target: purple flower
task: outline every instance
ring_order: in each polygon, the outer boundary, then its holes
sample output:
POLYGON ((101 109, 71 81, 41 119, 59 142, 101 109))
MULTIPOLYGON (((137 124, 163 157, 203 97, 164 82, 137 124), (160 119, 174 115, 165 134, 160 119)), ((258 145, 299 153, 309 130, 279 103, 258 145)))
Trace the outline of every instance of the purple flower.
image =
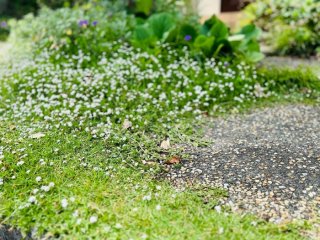
POLYGON ((8 26, 6 22, 4 21, 2 21, 0 25, 2 29, 3 28, 6 28, 8 26))
POLYGON ((79 26, 82 27, 87 27, 89 24, 88 20, 80 20, 78 23, 79 26))
POLYGON ((186 35, 184 39, 187 41, 188 41, 192 40, 192 36, 190 35, 186 35))
POLYGON ((94 26, 96 26, 98 23, 98 21, 93 21, 92 24, 94 26))

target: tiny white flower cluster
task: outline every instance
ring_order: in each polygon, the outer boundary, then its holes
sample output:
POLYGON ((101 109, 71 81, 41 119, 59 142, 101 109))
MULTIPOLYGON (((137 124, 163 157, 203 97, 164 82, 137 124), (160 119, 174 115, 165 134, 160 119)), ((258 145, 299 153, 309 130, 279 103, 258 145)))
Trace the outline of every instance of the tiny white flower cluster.
POLYGON ((89 220, 90 223, 92 224, 97 222, 98 221, 98 217, 96 216, 91 216, 89 220))
MULTIPOLYGON (((70 197, 69 200, 65 198, 61 200, 61 204, 62 208, 67 208, 69 204, 69 201, 73 203, 74 201, 75 203, 75 197, 70 197)), ((77 214, 79 212, 76 212, 73 214, 77 214)))
POLYGON ((60 63, 53 64, 50 60, 50 52, 45 51, 35 62, 31 62, 29 67, 24 67, 18 74, 13 71, 6 74, 3 88, 11 94, 17 94, 13 100, 1 95, 0 101, 5 103, 0 112, 0 120, 11 118, 22 121, 39 119, 44 121, 47 129, 57 128, 55 129, 65 128, 82 129, 92 134, 93 137, 108 137, 115 124, 122 125, 124 121, 130 122, 130 128, 134 129, 142 125, 149 124, 156 120, 163 124, 179 121, 180 117, 188 114, 200 117, 203 112, 219 108, 219 103, 229 101, 233 99, 241 103, 247 100, 265 96, 265 90, 263 86, 255 84, 256 73, 253 68, 242 63, 233 68, 214 59, 207 59, 203 64, 188 55, 188 51, 184 51, 184 55, 179 54, 168 47, 164 50, 166 54, 161 54, 157 56, 123 45, 108 58, 105 53, 100 57, 100 61, 90 67, 82 67, 85 62, 89 63, 91 58, 80 51, 78 55, 68 57, 61 53, 60 63))
POLYGON ((62 198, 61 203, 62 208, 67 208, 68 204, 68 200, 67 199, 63 199, 62 198))
POLYGON ((142 200, 145 201, 151 201, 152 197, 151 194, 149 195, 143 196, 142 200))
POLYGON ((37 202, 37 200, 35 196, 31 196, 30 198, 29 196, 28 202, 31 203, 36 204, 37 202))
POLYGON ((52 188, 56 185, 52 182, 51 182, 47 185, 45 185, 41 186, 41 190, 45 192, 49 192, 51 189, 52 188))
MULTIPOLYGON (((42 185, 40 188, 41 191, 46 192, 48 192, 56 185, 52 182, 51 182, 47 185, 42 185)), ((33 194, 37 194, 39 191, 39 189, 35 188, 37 189, 33 189, 32 192, 33 194)), ((40 179, 40 177, 37 177, 37 179, 40 179)))
MULTIPOLYGON (((4 159, 4 155, 3 150, 4 152, 4 147, 2 146, 0 146, 0 167, 3 163, 2 160, 4 159)), ((4 179, 2 178, 0 178, 0 186, 4 184, 4 179)), ((1 171, 5 171, 6 169, 5 165, 4 167, 3 165, 0 170, 1 171)))
POLYGON ((39 182, 43 179, 42 178, 41 176, 37 176, 35 180, 38 182, 39 182))
POLYGON ((0 146, 0 162, 3 158, 4 160, 4 155, 3 150, 4 152, 4 147, 2 146, 0 146))
POLYGON ((24 163, 24 161, 19 161, 17 164, 17 166, 22 166, 24 163))

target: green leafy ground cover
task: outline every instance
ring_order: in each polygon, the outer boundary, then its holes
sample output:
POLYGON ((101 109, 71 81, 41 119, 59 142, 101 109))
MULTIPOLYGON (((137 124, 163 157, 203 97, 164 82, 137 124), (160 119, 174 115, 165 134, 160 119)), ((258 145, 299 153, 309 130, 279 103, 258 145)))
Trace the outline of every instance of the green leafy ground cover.
POLYGON ((135 160, 139 161, 141 156, 135 152, 154 150, 150 148, 140 149, 145 143, 139 136, 129 136, 131 144, 126 155, 122 150, 117 155, 115 150, 119 143, 92 139, 83 133, 69 134, 59 131, 52 131, 44 132, 45 136, 39 139, 30 139, 24 127, 13 129, 12 125, 1 123, 1 130, 2 134, 1 145, 7 146, 2 149, 4 156, 2 160, 2 171, 5 175, 1 188, 1 214, 2 222, 18 227, 25 232, 31 231, 33 236, 86 239, 91 238, 126 239, 210 239, 214 238, 223 239, 299 239, 298 226, 278 226, 259 220, 252 216, 238 216, 227 211, 219 212, 212 209, 212 205, 204 204, 204 197, 208 197, 212 203, 226 194, 220 190, 187 190, 180 192, 175 191, 168 182, 155 180, 153 172, 149 169, 143 174, 141 168, 133 167, 128 163, 127 154, 136 155, 135 160))
POLYGON ((252 106, 267 102, 285 100, 319 102, 320 83, 318 77, 308 70, 264 70, 247 63, 246 59, 231 53, 217 58, 200 58, 186 45, 176 47, 168 42, 156 43, 153 47, 137 48, 124 38, 119 37, 118 32, 132 16, 118 15, 105 21, 108 28, 101 27, 97 32, 92 19, 85 20, 81 10, 47 10, 48 16, 30 17, 30 28, 26 28, 26 18, 13 27, 11 39, 21 38, 32 48, 31 57, 22 63, 15 62, 1 73, 0 90, 0 223, 17 227, 34 238, 46 237, 82 239, 100 238, 115 239, 295 239, 302 238, 299 232, 310 227, 308 223, 304 222, 280 226, 272 224, 248 215, 242 216, 230 212, 226 209, 214 210, 218 200, 228 194, 220 189, 189 188, 177 191, 166 181, 157 177, 162 170, 161 165, 174 157, 188 159, 177 146, 181 143, 196 144, 207 144, 201 141, 201 121, 205 123, 205 117, 232 112, 239 112, 252 106), (171 146, 168 150, 161 147, 161 142, 169 138, 171 146), (71 16, 69 21, 62 18, 62 25, 55 23, 62 16, 71 16), (38 34, 44 34, 40 39, 31 38, 38 34), (56 28, 46 30, 46 26, 56 26, 56 28))
POLYGON ((216 67, 205 67, 211 62, 200 65, 185 56, 181 64, 174 58, 168 62, 170 54, 163 63, 149 61, 152 57, 144 53, 131 55, 128 51, 119 52, 116 58, 111 58, 93 68, 79 66, 79 59, 73 63, 63 61, 53 64, 44 58, 39 62, 32 62, 19 71, 8 70, 1 83, 1 180, 0 211, 2 222, 20 228, 25 234, 31 232, 34 237, 46 236, 80 238, 138 239, 142 238, 157 239, 215 239, 300 239, 299 228, 308 229, 308 224, 277 226, 250 216, 239 216, 225 209, 221 213, 213 209, 219 198, 227 196, 225 192, 219 189, 203 190, 186 189, 178 192, 167 182, 156 178, 161 169, 161 164, 173 156, 184 157, 179 149, 171 148, 164 154, 159 146, 162 141, 169 138, 173 147, 175 143, 201 144, 201 128, 190 125, 190 118, 202 119, 204 115, 230 111, 240 111, 251 105, 274 99, 283 99, 284 94, 299 101, 308 99, 314 103, 318 99, 319 82, 311 72, 302 74, 299 70, 283 72, 255 72, 252 67, 218 63, 216 67), (210 199, 210 203, 205 204, 204 198, 210 199), (171 70, 171 79, 165 76, 171 70), (256 73, 256 81, 250 77, 256 73), (131 104, 129 95, 134 97, 131 104), (188 83, 179 85, 182 80, 188 83), (104 115, 110 109, 111 113, 104 115))

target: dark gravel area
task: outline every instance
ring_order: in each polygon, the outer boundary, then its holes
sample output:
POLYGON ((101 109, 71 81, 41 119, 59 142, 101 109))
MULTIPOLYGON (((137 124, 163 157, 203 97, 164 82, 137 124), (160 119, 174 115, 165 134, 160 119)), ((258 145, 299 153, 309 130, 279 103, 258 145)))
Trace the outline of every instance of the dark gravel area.
POLYGON ((16 229, 8 226, 6 225, 1 225, 0 223, 0 240, 21 240, 23 239, 22 235, 19 230, 16 229))
POLYGON ((221 118, 212 120, 213 126, 206 129, 206 137, 214 142, 211 146, 204 148, 187 147, 186 152, 190 153, 190 159, 183 161, 180 169, 173 166, 168 166, 169 170, 165 177, 178 187, 182 187, 191 184, 225 188, 229 193, 229 197, 220 203, 229 206, 235 211, 253 213, 273 222, 281 222, 296 219, 314 219, 319 217, 320 210, 320 106, 289 105, 254 111, 250 114, 239 116, 230 116, 225 119, 221 118))

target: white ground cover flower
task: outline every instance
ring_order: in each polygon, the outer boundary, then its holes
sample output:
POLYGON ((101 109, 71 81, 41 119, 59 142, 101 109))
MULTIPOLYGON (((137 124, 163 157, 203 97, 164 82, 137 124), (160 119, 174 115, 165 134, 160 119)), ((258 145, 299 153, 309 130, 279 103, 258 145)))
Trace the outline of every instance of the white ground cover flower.
POLYGON ((76 218, 79 216, 79 211, 77 210, 73 212, 72 216, 76 218))
POLYGON ((224 232, 224 228, 223 227, 219 227, 218 232, 218 234, 223 234, 224 232))
POLYGON ((264 92, 267 90, 258 83, 257 82, 254 86, 254 95, 258 98, 260 98, 268 96, 269 95, 264 92))
POLYGON ((147 239, 148 237, 148 235, 144 233, 141 235, 141 239, 147 239))
POLYGON ((68 204, 68 200, 67 199, 63 199, 62 198, 61 203, 62 208, 67 208, 68 204))
POLYGON ((90 223, 92 224, 97 222, 98 221, 98 217, 96 216, 91 216, 89 220, 90 223))
POLYGON ((37 194, 39 191, 39 189, 33 189, 32 193, 35 194, 37 194))
POLYGON ((24 161, 19 161, 17 164, 17 166, 20 166, 24 164, 24 161))
POLYGON ((45 165, 46 163, 44 159, 40 159, 39 161, 40 165, 45 165))
POLYGON ((38 182, 39 182, 43 179, 41 178, 43 177, 37 176, 35 180, 38 182))
MULTIPOLYGON (((54 64, 50 61, 50 52, 44 51, 42 56, 30 63, 29 67, 24 67, 22 71, 17 72, 13 71, 7 71, 2 88, 9 93, 15 93, 15 99, 11 100, 0 95, 0 101, 6 103, 0 106, 0 120, 11 119, 22 121, 42 120, 48 130, 53 128, 60 129, 64 128, 85 129, 95 137, 109 137, 115 124, 120 127, 124 122, 131 123, 130 128, 134 129, 157 121, 164 124, 178 122, 185 115, 194 115, 199 118, 203 112, 213 108, 216 103, 228 101, 233 98, 240 102, 258 97, 254 94, 255 70, 241 62, 236 68, 231 68, 213 59, 208 59, 202 64, 188 55, 188 51, 184 51, 184 55, 179 54, 173 50, 167 49, 167 53, 156 57, 146 52, 140 52, 124 45, 114 52, 112 56, 107 58, 103 54, 96 66, 81 67, 78 62, 85 62, 92 58, 81 52, 77 55, 69 57, 61 53, 61 62, 54 64)), ((128 123, 124 128, 129 128, 128 123)))
POLYGON ((29 196, 28 202, 31 203, 37 203, 37 200, 35 196, 31 196, 30 198, 29 196))
POLYGON ((221 210, 221 206, 215 206, 214 210, 215 209, 218 213, 221 213, 222 209, 221 210))
MULTIPOLYGON (((4 147, 0 146, 0 160, 4 159, 4 156, 3 151, 4 147)), ((0 161, 1 164, 3 162, 1 161, 0 161)))
POLYGON ((121 229, 123 227, 120 223, 116 223, 115 228, 117 229, 121 229))
POLYGON ((50 187, 48 186, 41 186, 41 190, 46 192, 50 191, 50 187))
POLYGON ((151 195, 145 195, 147 196, 143 196, 142 200, 145 201, 150 201, 152 199, 151 195))

